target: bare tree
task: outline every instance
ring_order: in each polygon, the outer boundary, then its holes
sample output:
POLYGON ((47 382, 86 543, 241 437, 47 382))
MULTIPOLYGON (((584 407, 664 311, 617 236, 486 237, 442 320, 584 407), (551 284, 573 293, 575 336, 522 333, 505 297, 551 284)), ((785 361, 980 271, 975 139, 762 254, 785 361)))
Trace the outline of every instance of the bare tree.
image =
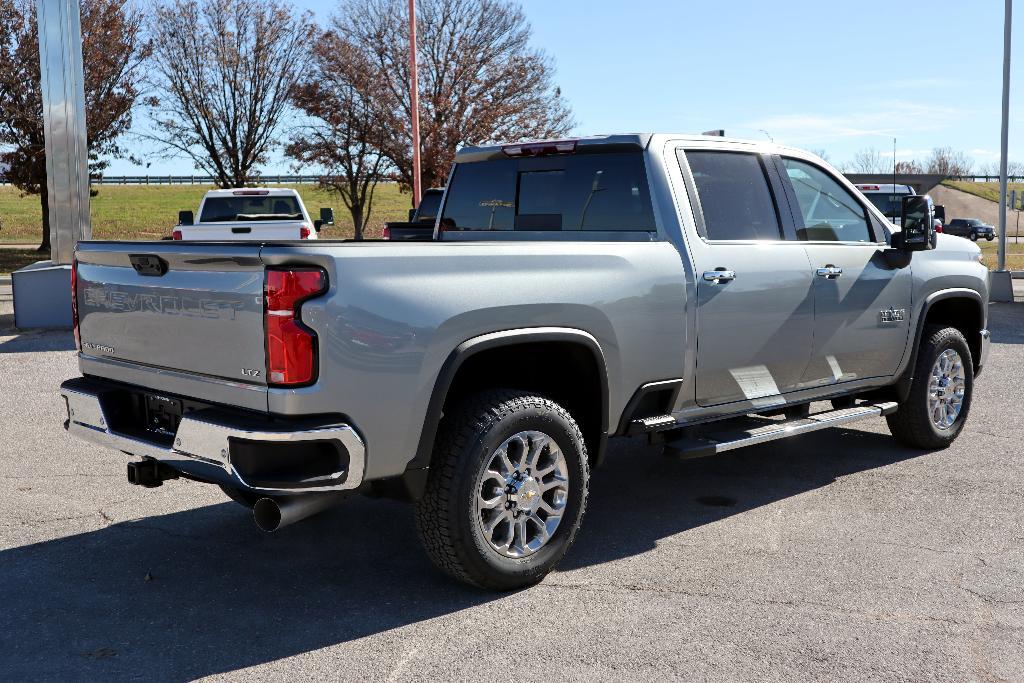
POLYGON ((970 175, 974 160, 962 152, 949 147, 935 147, 925 164, 928 173, 950 176, 970 175))
POLYGON ((292 88, 308 64, 308 45, 315 32, 311 13, 295 14, 290 5, 277 0, 174 0, 156 3, 148 26, 153 39, 152 86, 157 93, 147 99, 154 125, 153 138, 163 145, 163 152, 190 156, 197 168, 209 173, 220 187, 240 187, 252 181, 258 165, 266 162, 268 154, 276 145, 292 88))
POLYGON ((811 153, 819 157, 827 162, 831 161, 830 157, 827 152, 824 148, 818 148, 809 150, 811 153))
POLYGON ((384 106, 389 100, 382 86, 384 79, 376 64, 369 61, 366 54, 335 32, 328 32, 314 45, 311 66, 292 93, 292 101, 308 118, 307 123, 297 127, 285 152, 302 164, 312 164, 325 170, 321 185, 338 193, 351 214, 355 239, 361 239, 372 210, 374 191, 383 174, 391 166, 382 151, 390 141, 394 111, 384 106))
MULTIPOLYGON (((126 0, 83 0, 80 4, 88 152, 90 171, 99 174, 109 163, 109 159, 126 155, 118 141, 132 124, 132 109, 139 95, 142 63, 149 49, 140 35, 142 14, 126 0)), ((49 251, 50 243, 46 167, 37 25, 34 4, 28 0, 0 0, 0 162, 8 167, 5 174, 12 184, 26 194, 39 194, 42 213, 42 235, 40 251, 49 251)))
MULTIPOLYGON (((456 152, 461 145, 491 141, 556 137, 568 134, 574 124, 568 107, 553 79, 553 62, 543 51, 530 46, 531 29, 520 7, 505 0, 420 0, 417 12, 422 178, 425 188, 444 183, 456 152)), ((412 168, 409 89, 407 4, 402 0, 341 0, 341 19, 334 25, 341 36, 364 53, 377 70, 393 113, 393 134, 382 151, 394 165, 401 184, 411 186, 412 168)))
POLYGON ((902 174, 918 174, 923 173, 923 169, 920 163, 916 160, 900 160, 895 165, 895 172, 902 174))
POLYGON ((853 172, 858 173, 880 173, 885 171, 887 164, 880 152, 874 148, 864 148, 856 153, 851 164, 853 172))

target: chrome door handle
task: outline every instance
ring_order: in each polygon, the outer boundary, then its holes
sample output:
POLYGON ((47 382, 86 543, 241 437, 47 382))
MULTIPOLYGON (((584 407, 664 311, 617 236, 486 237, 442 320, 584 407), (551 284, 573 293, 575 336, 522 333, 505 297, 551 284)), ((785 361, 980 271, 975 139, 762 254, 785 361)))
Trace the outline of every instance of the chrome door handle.
POLYGON ((722 269, 722 270, 705 271, 703 274, 703 279, 710 282, 717 283, 731 281, 735 279, 736 275, 735 271, 722 269))
POLYGON ((842 275, 842 268, 830 265, 816 269, 816 276, 823 277, 829 279, 835 279, 842 275))

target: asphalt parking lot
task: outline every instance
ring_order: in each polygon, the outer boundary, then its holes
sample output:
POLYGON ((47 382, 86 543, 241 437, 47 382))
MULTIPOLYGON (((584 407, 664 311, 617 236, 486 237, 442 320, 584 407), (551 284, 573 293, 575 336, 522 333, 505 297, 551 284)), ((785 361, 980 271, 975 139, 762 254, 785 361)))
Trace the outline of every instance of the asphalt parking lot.
POLYGON ((126 484, 123 456, 78 443, 64 434, 57 385, 77 373, 70 334, 53 333, 0 337, 0 679, 189 679, 201 677, 376 680, 767 679, 1024 680, 1024 305, 992 305, 993 349, 964 436, 946 451, 925 453, 895 446, 881 419, 686 463, 667 461, 637 440, 618 442, 594 477, 590 509, 578 542, 560 569, 536 588, 497 596, 451 583, 433 570, 417 544, 409 508, 394 502, 356 498, 340 507, 269 537, 257 531, 245 509, 229 501, 216 488, 180 480, 150 491, 126 484))

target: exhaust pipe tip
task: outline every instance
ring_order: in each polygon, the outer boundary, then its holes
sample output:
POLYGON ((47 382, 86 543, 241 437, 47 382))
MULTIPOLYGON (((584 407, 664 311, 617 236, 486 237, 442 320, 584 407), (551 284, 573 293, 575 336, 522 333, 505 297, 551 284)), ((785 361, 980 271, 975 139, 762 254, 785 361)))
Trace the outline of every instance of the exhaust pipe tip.
POLYGON ((272 533, 281 527, 282 517, 281 508, 273 498, 265 497, 258 500, 253 507, 253 514, 254 520, 258 528, 267 533, 272 533))
POLYGON ((309 493, 283 496, 278 498, 264 497, 257 500, 253 507, 253 515, 256 525, 262 530, 269 533, 289 525, 330 508, 342 502, 347 497, 346 493, 333 492, 329 493, 309 493))

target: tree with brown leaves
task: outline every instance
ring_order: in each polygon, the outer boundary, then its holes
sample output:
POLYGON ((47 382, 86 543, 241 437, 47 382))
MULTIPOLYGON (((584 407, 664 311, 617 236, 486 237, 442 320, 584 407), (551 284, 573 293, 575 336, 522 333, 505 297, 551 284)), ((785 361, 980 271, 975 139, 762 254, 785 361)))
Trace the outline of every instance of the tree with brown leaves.
POLYGON ((387 107, 389 100, 382 86, 385 79, 359 48, 340 36, 336 30, 322 36, 313 47, 311 66, 292 92, 292 102, 308 119, 295 130, 285 152, 301 165, 312 165, 324 171, 320 185, 338 193, 351 214, 355 239, 361 239, 372 211, 374 190, 391 164, 381 151, 389 144, 392 129, 400 124, 395 120, 395 112, 387 107))
MULTIPOLYGON (((149 49, 141 37, 142 14, 126 0, 81 0, 81 20, 87 135, 90 173, 102 172, 111 159, 125 155, 118 141, 131 126, 133 107, 139 94, 140 67, 149 49)), ((44 130, 43 125, 38 36, 34 5, 30 0, 0 0, 0 161, 8 167, 4 174, 21 192, 40 195, 42 214, 42 237, 40 251, 49 251, 50 242, 44 130)))
POLYGON ((267 161, 269 152, 277 145, 291 90, 306 68, 309 54, 307 46, 316 33, 311 13, 296 13, 289 4, 276 0, 174 0, 155 4, 149 25, 153 42, 152 83, 155 94, 148 98, 155 132, 149 137, 161 144, 161 153, 189 156, 197 168, 211 175, 220 187, 242 187, 254 180, 259 165, 267 161))
MULTIPOLYGON (((417 18, 422 176, 423 187, 444 185, 457 148, 466 144, 566 136, 574 124, 568 107, 553 79, 554 67, 549 56, 530 45, 531 29, 519 5, 503 0, 421 0, 417 4, 417 18)), ((411 115, 409 84, 407 3, 403 0, 343 0, 334 29, 373 66, 385 107, 392 115, 387 124, 390 136, 381 152, 395 165, 399 181, 408 188, 412 183, 411 115)))

